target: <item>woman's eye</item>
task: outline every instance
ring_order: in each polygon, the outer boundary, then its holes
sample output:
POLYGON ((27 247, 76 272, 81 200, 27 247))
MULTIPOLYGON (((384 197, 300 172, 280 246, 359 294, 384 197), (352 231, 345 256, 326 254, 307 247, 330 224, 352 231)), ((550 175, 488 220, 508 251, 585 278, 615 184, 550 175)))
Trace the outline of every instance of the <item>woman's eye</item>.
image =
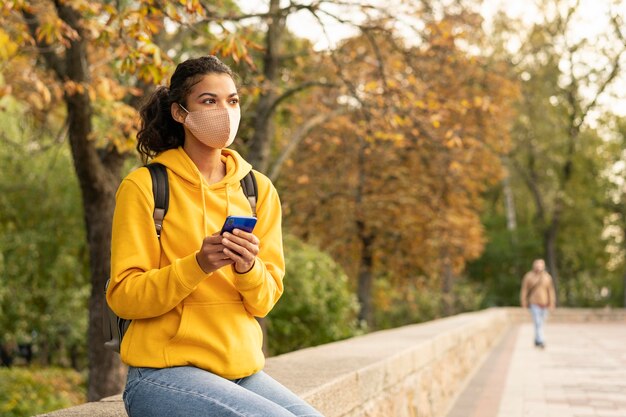
POLYGON ((203 103, 208 104, 215 104, 216 102, 216 100, 212 98, 211 98, 204 100, 203 103))
POLYGON ((234 98, 230 100, 230 103, 233 104, 237 104, 239 103, 239 99, 238 98, 234 98))

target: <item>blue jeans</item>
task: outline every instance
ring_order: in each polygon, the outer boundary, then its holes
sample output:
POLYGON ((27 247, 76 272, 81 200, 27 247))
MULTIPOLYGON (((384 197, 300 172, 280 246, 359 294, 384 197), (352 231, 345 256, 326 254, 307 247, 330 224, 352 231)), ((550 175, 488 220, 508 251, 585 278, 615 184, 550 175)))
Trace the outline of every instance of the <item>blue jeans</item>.
POLYGON ((209 372, 195 367, 151 368, 140 368, 130 367, 126 386, 123 397, 127 413, 131 417, 232 417, 323 417, 318 411, 262 371, 245 378, 234 380, 225 379, 209 372))
POLYGON ((544 323, 547 317, 548 313, 548 309, 535 304, 531 304, 530 309, 534 324, 535 336, 535 344, 539 345, 543 345, 545 343, 544 336, 544 323))

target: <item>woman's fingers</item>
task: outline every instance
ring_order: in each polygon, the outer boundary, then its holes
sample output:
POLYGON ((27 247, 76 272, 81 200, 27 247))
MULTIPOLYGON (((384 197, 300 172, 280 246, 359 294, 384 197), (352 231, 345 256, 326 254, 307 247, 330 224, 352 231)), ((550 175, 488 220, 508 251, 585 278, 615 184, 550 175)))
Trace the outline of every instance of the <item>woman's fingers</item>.
POLYGON ((222 237, 218 235, 212 235, 214 236, 209 236, 203 239, 202 245, 196 256, 197 261, 202 270, 206 273, 209 273, 228 265, 235 262, 226 254, 224 252, 225 247, 222 243, 222 237))
POLYGON ((207 273, 212 272, 224 266, 234 263, 237 271, 247 271, 251 269, 259 252, 259 240, 255 235, 237 229, 232 233, 216 234, 204 238, 201 249, 196 257, 201 268, 207 273))
POLYGON ((259 241, 257 237, 250 233, 248 233, 235 229, 234 234, 228 233, 223 234, 222 244, 225 246, 224 253, 230 257, 235 263, 234 267, 237 272, 244 273, 250 270, 254 265, 257 256, 259 252, 259 241))
MULTIPOLYGON (((244 235, 237 236, 226 232, 223 236, 222 243, 225 247, 234 251, 238 253, 243 256, 245 256, 245 251, 249 252, 254 258, 259 252, 259 241, 257 237, 252 234, 241 232, 246 234, 244 235)), ((239 232, 236 229, 235 233, 239 232)))

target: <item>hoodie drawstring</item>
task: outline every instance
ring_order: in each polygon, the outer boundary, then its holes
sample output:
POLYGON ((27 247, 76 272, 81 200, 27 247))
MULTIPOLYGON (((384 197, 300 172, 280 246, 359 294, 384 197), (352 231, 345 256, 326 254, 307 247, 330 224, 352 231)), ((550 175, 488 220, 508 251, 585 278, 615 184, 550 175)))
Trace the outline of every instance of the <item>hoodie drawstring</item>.
POLYGON ((205 192, 205 188, 204 181, 200 173, 200 180, 202 199, 202 213, 203 223, 204 237, 208 236, 208 229, 206 217, 207 217, 206 210, 205 192))
POLYGON ((225 187, 226 203, 226 212, 227 216, 230 215, 230 205, 229 188, 229 184, 227 183, 225 187))
MULTIPOLYGON (((203 225, 204 235, 209 236, 208 226, 207 221, 206 202, 205 195, 205 183, 204 179, 199 172, 201 189, 202 201, 202 209, 203 225)), ((225 186, 226 208, 226 216, 230 215, 230 201, 229 188, 230 184, 226 183, 225 186)))

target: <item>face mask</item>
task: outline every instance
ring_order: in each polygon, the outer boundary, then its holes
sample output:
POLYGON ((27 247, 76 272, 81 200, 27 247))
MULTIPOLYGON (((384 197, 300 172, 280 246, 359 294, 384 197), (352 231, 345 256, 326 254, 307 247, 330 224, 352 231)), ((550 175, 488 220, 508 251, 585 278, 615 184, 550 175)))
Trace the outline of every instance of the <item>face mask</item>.
POLYGON ((240 120, 240 107, 230 110, 226 108, 212 108, 189 112, 183 106, 179 104, 182 109, 188 114, 183 123, 198 140, 207 146, 220 149, 229 146, 234 141, 238 128, 240 120))

